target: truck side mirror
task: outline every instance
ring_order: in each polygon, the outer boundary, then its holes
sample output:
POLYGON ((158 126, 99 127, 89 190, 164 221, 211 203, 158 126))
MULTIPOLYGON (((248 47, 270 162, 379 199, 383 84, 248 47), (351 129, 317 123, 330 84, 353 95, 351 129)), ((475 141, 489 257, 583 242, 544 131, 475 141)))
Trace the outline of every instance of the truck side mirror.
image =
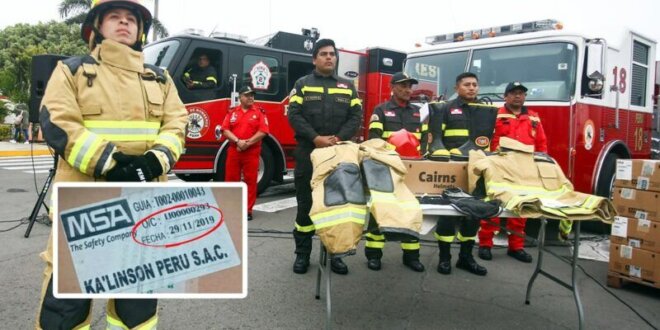
POLYGON ((587 64, 586 75, 589 80, 588 85, 589 90, 594 93, 601 93, 604 85, 605 77, 603 74, 604 69, 606 46, 605 41, 601 39, 593 39, 588 41, 587 48, 587 64))

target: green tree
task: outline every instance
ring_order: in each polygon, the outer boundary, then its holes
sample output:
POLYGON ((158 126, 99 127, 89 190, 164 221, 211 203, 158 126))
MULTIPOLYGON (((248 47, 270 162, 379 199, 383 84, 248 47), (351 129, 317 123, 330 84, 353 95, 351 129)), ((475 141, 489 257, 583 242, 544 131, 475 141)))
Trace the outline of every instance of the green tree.
MULTIPOLYGON (((92 0, 62 0, 59 6, 59 15, 69 24, 83 24, 87 14, 91 8, 92 0)), ((153 32, 157 37, 162 38, 169 36, 168 30, 165 27, 157 18, 154 18, 152 25, 153 32)))
POLYGON ((33 25, 20 23, 0 30, 0 90, 15 103, 28 103, 32 56, 45 54, 80 55, 87 53, 86 47, 80 37, 80 27, 59 22, 52 21, 47 23, 40 23, 33 25))

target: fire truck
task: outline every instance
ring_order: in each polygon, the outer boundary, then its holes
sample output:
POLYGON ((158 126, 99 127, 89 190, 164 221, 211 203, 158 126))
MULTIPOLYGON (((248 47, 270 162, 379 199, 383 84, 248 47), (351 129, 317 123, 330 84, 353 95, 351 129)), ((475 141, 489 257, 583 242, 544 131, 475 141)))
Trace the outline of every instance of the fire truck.
MULTIPOLYGON (((191 33, 177 35, 149 44, 144 50, 145 62, 167 68, 189 113, 185 150, 173 170, 177 176, 187 181, 223 181, 226 152, 229 145, 221 132, 222 121, 230 108, 238 104, 238 89, 249 84, 256 92, 254 104, 266 113, 271 132, 263 141, 258 174, 258 191, 262 192, 272 181, 281 182, 289 169, 294 167, 293 151, 296 144, 293 131, 288 122, 287 113, 289 94, 298 78, 313 72, 311 50, 319 35, 317 29, 304 29, 302 34, 279 32, 248 43, 244 37, 222 33, 207 37, 191 33), (207 54, 218 75, 218 84, 214 89, 188 89, 182 77, 195 63, 200 54, 207 54)), ((364 109, 372 109, 379 103, 390 98, 389 82, 393 73, 401 71, 406 53, 380 48, 360 51, 338 50, 337 75, 353 81, 363 102, 364 109)), ((364 139, 366 132, 362 128, 356 140, 364 139)), ((365 114, 363 127, 367 127, 369 116, 365 114)))
POLYGON ((620 44, 611 46, 605 39, 588 37, 564 31, 561 24, 554 20, 537 21, 427 37, 428 48, 416 50, 407 55, 405 71, 420 81, 414 94, 429 99, 454 99, 455 76, 467 70, 478 75, 480 87, 478 96, 498 105, 503 105, 503 92, 508 82, 519 81, 528 88, 526 106, 539 113, 547 135, 550 155, 554 157, 578 191, 610 197, 617 159, 650 158, 656 47, 654 41, 638 33, 626 31, 620 44))

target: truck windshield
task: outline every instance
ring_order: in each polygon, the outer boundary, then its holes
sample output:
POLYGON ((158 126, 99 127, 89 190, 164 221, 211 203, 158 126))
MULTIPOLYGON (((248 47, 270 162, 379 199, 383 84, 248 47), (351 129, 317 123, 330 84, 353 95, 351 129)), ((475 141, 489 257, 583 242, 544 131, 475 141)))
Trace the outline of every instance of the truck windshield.
MULTIPOLYGON (((527 101, 568 101, 575 91, 577 48, 571 43, 556 42, 552 43, 535 44, 474 50, 469 61, 468 71, 477 74, 480 86, 479 95, 488 97, 494 101, 501 101, 504 90, 507 84, 512 81, 519 81, 529 89, 527 93, 527 101)), ((420 80, 420 84, 417 88, 433 90, 432 98, 443 97, 449 99, 456 97, 453 88, 455 84, 455 77, 464 70, 467 56, 466 52, 460 53, 438 54, 410 59, 406 67, 406 71, 420 80), (440 74, 434 83, 415 69, 425 64, 435 66, 434 70, 440 74), (465 61, 461 63, 455 60, 459 54, 464 54, 465 61), (446 66, 450 62, 454 67, 446 66)))
POLYGON ((145 47, 143 51, 144 57, 144 63, 150 64, 164 68, 168 67, 179 46, 179 41, 175 40, 170 40, 172 41, 163 42, 151 45, 145 47))

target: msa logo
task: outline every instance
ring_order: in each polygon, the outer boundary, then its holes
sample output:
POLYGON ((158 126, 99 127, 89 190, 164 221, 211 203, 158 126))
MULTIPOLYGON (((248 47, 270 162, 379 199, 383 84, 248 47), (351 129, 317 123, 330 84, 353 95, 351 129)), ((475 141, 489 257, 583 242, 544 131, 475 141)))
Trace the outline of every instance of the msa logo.
POLYGON ((60 217, 69 242, 75 241, 115 230, 133 226, 135 223, 126 200, 122 199, 109 202, 106 202, 81 209, 74 210, 66 213, 62 213, 60 217))

